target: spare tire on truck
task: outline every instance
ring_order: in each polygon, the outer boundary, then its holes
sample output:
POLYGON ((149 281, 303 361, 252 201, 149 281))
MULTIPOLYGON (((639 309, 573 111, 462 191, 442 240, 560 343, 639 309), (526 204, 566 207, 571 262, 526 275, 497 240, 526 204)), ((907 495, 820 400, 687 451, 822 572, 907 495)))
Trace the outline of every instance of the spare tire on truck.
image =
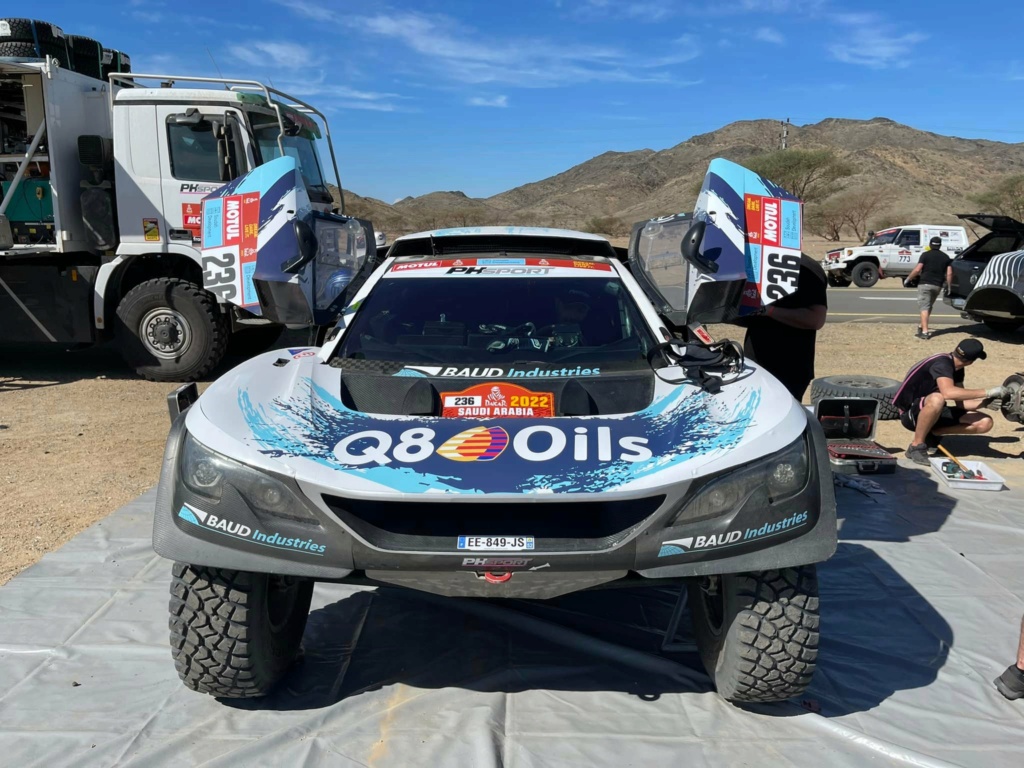
POLYGON ((66 37, 60 27, 47 22, 21 18, 0 18, 0 57, 26 58, 43 60, 47 55, 57 60, 62 67, 70 67, 71 59, 66 37))
POLYGON ((72 58, 74 71, 98 79, 102 79, 102 45, 94 39, 82 36, 72 35, 67 37, 72 58))
POLYGON ((873 398, 879 401, 879 420, 894 420, 899 418, 899 411, 893 403, 893 398, 902 382, 890 378, 866 375, 853 374, 824 377, 813 380, 810 389, 812 405, 816 405, 819 400, 829 398, 873 398))

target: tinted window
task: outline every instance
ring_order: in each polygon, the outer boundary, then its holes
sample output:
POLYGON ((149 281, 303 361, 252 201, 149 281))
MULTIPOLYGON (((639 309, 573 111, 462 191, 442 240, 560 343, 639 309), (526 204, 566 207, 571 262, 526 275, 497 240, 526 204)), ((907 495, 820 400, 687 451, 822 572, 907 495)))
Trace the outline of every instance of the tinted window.
POLYGON ((906 247, 915 246, 920 246, 920 230, 912 229, 901 230, 895 244, 906 247))
POLYGON ((210 123, 205 121, 196 125, 168 124, 168 142, 170 163, 172 176, 177 179, 196 181, 220 181, 220 168, 217 155, 217 143, 210 123))
POLYGON ((887 232, 879 233, 867 244, 871 245, 885 245, 893 243, 900 230, 893 230, 887 232))
POLYGON ((618 278, 475 278, 469 277, 383 278, 364 301, 336 353, 336 357, 411 363, 417 362, 487 364, 519 362, 601 365, 605 367, 647 367, 647 352, 656 345, 635 304, 618 278))
POLYGON ((973 248, 963 254, 962 258, 967 261, 986 262, 996 255, 1021 249, 1024 245, 1023 238, 1019 235, 1011 233, 992 233, 978 241, 973 248))

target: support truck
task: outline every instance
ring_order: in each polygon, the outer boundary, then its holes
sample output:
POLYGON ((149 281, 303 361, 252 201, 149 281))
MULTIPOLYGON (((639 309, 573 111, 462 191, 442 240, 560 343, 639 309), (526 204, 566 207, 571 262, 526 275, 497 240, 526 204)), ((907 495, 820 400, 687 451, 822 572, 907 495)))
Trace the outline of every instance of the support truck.
MULTIPOLYGON (((324 136, 340 194, 340 177, 325 115, 303 101, 256 81, 113 72, 101 79, 64 68, 56 57, 0 57, 0 169, 4 198, 0 206, 0 343, 44 342, 80 347, 114 338, 128 365, 150 380, 193 380, 206 375, 219 363, 234 333, 233 348, 256 351, 274 342, 283 327, 264 316, 251 284, 256 250, 244 246, 256 233, 233 231, 228 219, 221 236, 237 245, 230 255, 202 253, 201 202, 205 196, 279 156, 294 158, 311 209, 330 217, 339 210, 326 184, 316 142, 324 136)), ((371 223, 351 220, 347 233, 373 259, 376 241, 371 223)))

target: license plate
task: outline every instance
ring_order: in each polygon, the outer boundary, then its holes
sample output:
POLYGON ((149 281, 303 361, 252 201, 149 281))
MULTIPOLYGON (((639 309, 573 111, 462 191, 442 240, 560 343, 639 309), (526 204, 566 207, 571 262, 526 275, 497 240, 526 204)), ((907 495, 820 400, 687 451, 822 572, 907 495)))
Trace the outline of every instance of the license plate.
POLYGON ((457 546, 458 550, 479 551, 512 551, 533 550, 535 546, 535 538, 522 536, 459 536, 457 546))

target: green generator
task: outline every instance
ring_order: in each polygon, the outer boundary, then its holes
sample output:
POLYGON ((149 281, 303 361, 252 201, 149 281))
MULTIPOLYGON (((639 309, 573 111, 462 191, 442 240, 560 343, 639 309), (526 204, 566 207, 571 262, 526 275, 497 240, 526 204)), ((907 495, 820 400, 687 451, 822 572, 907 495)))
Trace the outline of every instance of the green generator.
MULTIPOLYGON (((23 178, 14 193, 13 199, 9 203, 5 213, 9 221, 14 239, 16 243, 34 245, 54 242, 54 215, 52 191, 48 179, 23 178)), ((5 200, 12 182, 4 181, 0 183, 5 200)))

